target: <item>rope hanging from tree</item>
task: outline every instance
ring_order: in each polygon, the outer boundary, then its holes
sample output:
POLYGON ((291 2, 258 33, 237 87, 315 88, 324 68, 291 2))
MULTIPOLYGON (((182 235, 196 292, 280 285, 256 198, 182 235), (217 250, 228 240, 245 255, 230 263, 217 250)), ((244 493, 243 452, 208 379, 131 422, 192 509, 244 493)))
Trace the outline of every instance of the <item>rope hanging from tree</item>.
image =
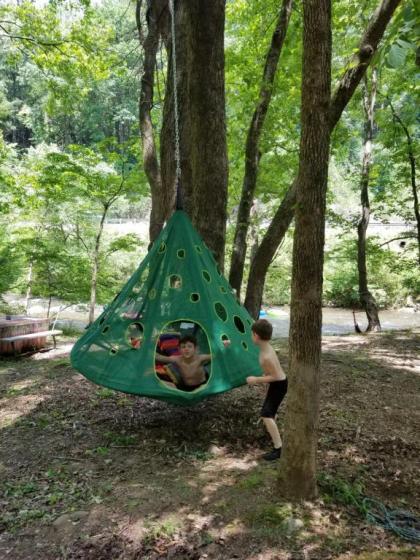
POLYGON ((174 110, 174 120, 175 136, 174 153, 176 165, 175 175, 176 189, 176 209, 183 209, 181 186, 181 170, 180 147, 179 122, 178 96, 177 83, 176 47, 175 24, 175 17, 174 4, 173 0, 169 0, 169 8, 171 19, 171 33, 172 55, 172 68, 173 88, 174 110))

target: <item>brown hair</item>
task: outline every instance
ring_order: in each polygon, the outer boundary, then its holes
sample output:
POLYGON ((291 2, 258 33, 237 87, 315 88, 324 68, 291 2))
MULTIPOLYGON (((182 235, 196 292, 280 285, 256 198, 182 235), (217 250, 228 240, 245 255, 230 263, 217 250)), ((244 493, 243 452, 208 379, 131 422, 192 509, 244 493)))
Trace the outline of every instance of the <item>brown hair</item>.
POLYGON ((188 334, 181 337, 179 342, 181 346, 181 344, 185 344, 187 342, 191 342, 196 348, 197 346, 197 340, 195 336, 188 334))
POLYGON ((261 339, 267 341, 271 339, 273 330, 273 327, 271 323, 265 319, 260 319, 253 323, 251 328, 254 333, 258 335, 261 339))

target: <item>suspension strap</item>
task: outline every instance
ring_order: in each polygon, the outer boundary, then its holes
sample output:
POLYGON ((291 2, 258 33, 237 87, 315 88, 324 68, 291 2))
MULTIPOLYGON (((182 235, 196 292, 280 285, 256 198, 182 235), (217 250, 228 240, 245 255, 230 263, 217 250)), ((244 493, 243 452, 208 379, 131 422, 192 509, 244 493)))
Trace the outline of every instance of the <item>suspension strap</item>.
POLYGON ((180 147, 179 122, 178 97, 177 82, 176 50, 175 29, 175 21, 174 0, 169 0, 169 9, 171 17, 171 30, 172 52, 172 64, 173 86, 174 110, 175 142, 174 151, 176 166, 175 174, 176 194, 176 209, 182 209, 183 207, 181 187, 181 170, 180 147))

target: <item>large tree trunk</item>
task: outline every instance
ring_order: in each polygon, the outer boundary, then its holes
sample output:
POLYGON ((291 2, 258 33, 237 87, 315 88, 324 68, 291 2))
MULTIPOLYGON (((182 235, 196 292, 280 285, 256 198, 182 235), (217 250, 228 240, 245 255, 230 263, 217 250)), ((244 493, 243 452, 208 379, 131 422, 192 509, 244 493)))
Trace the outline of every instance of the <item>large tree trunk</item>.
MULTIPOLYGON (((224 0, 191 0, 176 4, 176 55, 180 126, 181 176, 185 208, 197 229, 222 267, 224 259, 225 237, 227 211, 227 180, 228 174, 226 136, 224 68, 224 36, 225 4, 224 0)), ((173 145, 174 141, 173 122, 173 109, 172 62, 169 63, 161 146, 162 175, 163 185, 174 185, 173 145)))
POLYGON ((330 133, 329 116, 331 80, 331 0, 303 0, 303 50, 301 132, 299 169, 296 188, 295 230, 293 252, 290 340, 289 394, 286 411, 284 445, 280 466, 280 481, 281 491, 292 499, 312 499, 316 494, 316 451, 317 447, 320 385, 323 263, 326 195, 328 172, 330 133))
POLYGON ((416 163, 413 146, 413 141, 408 128, 396 112, 392 104, 390 103, 392 113, 395 119, 401 126, 407 138, 407 145, 408 157, 410 165, 410 175, 413 198, 414 213, 416 221, 417 229, 418 255, 418 261, 420 266, 420 211, 418 194, 416 180, 416 163))
POLYGON ((163 188, 160 169, 155 142, 153 125, 151 115, 154 98, 154 83, 156 59, 162 28, 167 23, 167 0, 161 0, 150 3, 147 12, 147 36, 143 38, 141 15, 142 0, 137 0, 136 7, 136 19, 139 36, 144 52, 144 65, 142 78, 139 105, 139 120, 142 143, 143 165, 150 186, 152 203, 149 228, 149 236, 151 243, 156 239, 173 208, 174 198, 174 190, 163 188))
MULTIPOLYGON (((362 38, 354 61, 344 73, 332 97, 329 120, 331 133, 351 98, 356 88, 366 71, 378 47, 386 28, 401 0, 382 0, 372 17, 362 38)), ((261 243, 254 260, 251 264, 246 294, 245 305, 252 315, 256 316, 256 305, 261 303, 263 289, 268 268, 294 216, 295 205, 294 194, 294 182, 287 192, 272 221, 261 243)))
POLYGON ((374 127, 374 115, 377 86, 377 75, 376 69, 372 70, 371 88, 369 93, 368 82, 365 77, 365 85, 363 93, 363 104, 365 116, 363 147, 363 155, 360 186, 362 211, 361 218, 357 226, 358 236, 358 262, 359 296, 362 307, 366 313, 368 321, 367 332, 381 330, 377 305, 374 297, 369 290, 368 283, 366 256, 366 236, 370 218, 369 183, 372 158, 374 127))
POLYGON ((229 281, 239 297, 242 282, 247 246, 246 240, 250 221, 250 214, 256 187, 260 156, 259 149, 259 142, 272 94, 274 80, 279 59, 286 35, 292 8, 292 0, 283 0, 269 49, 266 58, 258 101, 251 122, 247 137, 245 151, 245 171, 234 237, 229 281))

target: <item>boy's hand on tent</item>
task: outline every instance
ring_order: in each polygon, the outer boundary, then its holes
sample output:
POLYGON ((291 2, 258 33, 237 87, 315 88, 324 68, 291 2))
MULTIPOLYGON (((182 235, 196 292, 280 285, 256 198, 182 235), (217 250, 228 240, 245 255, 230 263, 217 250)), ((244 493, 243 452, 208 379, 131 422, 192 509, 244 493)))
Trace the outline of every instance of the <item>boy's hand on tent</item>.
POLYGON ((246 381, 248 385, 253 385, 257 383, 257 377, 253 376, 250 376, 246 378, 246 381))

